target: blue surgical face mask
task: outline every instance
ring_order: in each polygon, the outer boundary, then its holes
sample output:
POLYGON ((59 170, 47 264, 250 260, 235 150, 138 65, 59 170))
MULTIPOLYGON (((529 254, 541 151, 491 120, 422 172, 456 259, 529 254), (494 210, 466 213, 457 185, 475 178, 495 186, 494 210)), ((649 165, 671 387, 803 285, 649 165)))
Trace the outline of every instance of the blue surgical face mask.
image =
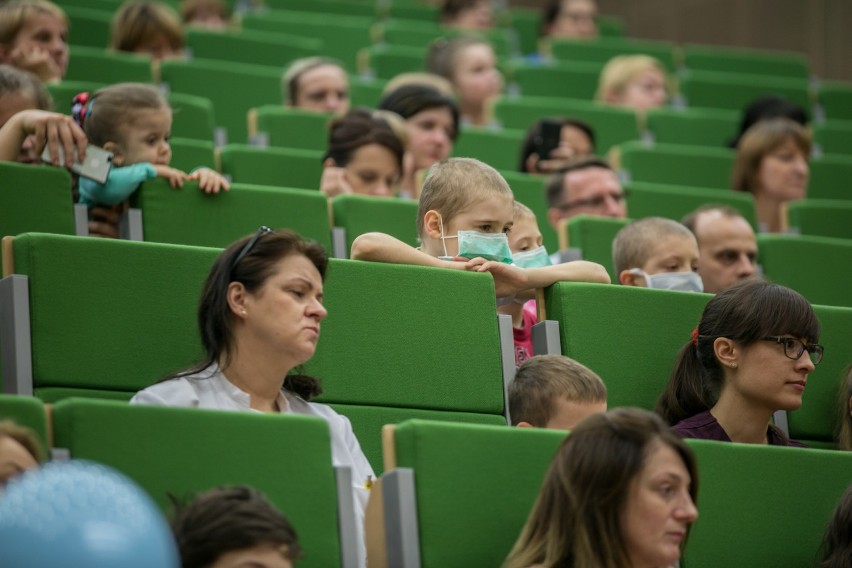
POLYGON ((650 275, 638 268, 630 269, 630 273, 643 276, 649 288, 668 290, 695 292, 704 292, 703 283, 699 275, 695 272, 667 272, 650 275))
POLYGON ((513 262, 514 265, 522 268, 528 268, 543 267, 552 265, 551 260, 544 246, 540 246, 530 250, 517 252, 512 254, 513 262))
POLYGON ((457 256, 467 258, 481 257, 487 260, 492 260, 508 264, 512 262, 512 254, 510 250, 506 233, 485 233, 477 231, 460 231, 454 236, 444 236, 442 220, 440 220, 441 239, 445 255, 438 257, 444 260, 453 260, 452 256, 448 255, 445 239, 458 239, 458 252, 457 256))

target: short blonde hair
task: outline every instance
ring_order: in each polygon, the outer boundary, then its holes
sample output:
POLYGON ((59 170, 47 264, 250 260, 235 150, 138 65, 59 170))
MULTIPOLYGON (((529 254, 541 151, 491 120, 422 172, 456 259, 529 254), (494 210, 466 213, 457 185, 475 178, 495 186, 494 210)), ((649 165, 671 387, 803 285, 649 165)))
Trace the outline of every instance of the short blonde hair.
POLYGON ((430 209, 439 212, 445 225, 460 213, 466 210, 473 204, 482 199, 497 196, 514 197, 507 182, 496 169, 478 160, 471 158, 448 158, 431 167, 423 185, 419 201, 417 221, 418 234, 422 240, 424 229, 424 216, 430 209))
MULTIPOLYGON (((620 55, 609 60, 602 70, 599 79, 596 101, 605 102, 612 96, 621 96, 626 90, 631 81, 638 75, 648 70, 657 70, 667 79, 667 74, 666 70, 660 61, 652 56, 644 55, 620 55)), ((667 91, 671 90, 666 79, 667 91)))
POLYGON ((491 44, 487 41, 481 38, 470 35, 464 35, 451 38, 438 38, 430 45, 426 60, 426 67, 429 72, 440 76, 453 83, 456 68, 460 54, 467 48, 476 45, 485 45, 491 48, 491 44))
POLYGON ((672 220, 659 217, 648 217, 631 222, 618 231, 612 243, 612 255, 616 274, 629 269, 643 267, 649 259, 654 246, 660 239, 670 236, 680 236, 694 241, 695 237, 689 229, 680 223, 672 220))
POLYGON ((13 0, 0 6, 0 44, 8 46, 12 45, 20 31, 32 17, 42 14, 52 15, 62 20, 68 27, 68 18, 64 11, 57 5, 46 0, 13 0))
POLYGON ((90 143, 101 146, 109 142, 123 143, 122 127, 132 122, 135 116, 135 111, 142 110, 170 109, 169 104, 160 92, 152 85, 137 83, 120 83, 96 91, 92 96, 89 109, 83 123, 84 129, 90 143))
POLYGON ((183 0, 180 6, 181 17, 185 23, 189 23, 197 14, 200 10, 206 10, 215 13, 224 20, 229 19, 229 9, 227 4, 222 0, 183 0))
POLYGON ((331 66, 339 68, 346 74, 345 70, 340 62, 332 58, 320 56, 313 56, 294 60, 288 65, 282 77, 281 87, 282 91, 282 97, 285 104, 295 105, 298 95, 298 85, 299 81, 304 74, 312 70, 325 66, 331 66))
POLYGON ((180 18, 173 8, 163 3, 146 1, 136 2, 131 1, 122 5, 115 14, 112 21, 110 33, 110 48, 120 51, 133 52, 142 44, 154 38, 159 34, 164 34, 173 50, 183 49, 185 43, 184 34, 180 18))
POLYGON ((531 219, 537 221, 537 218, 534 212, 528 207, 515 199, 513 207, 513 219, 516 221, 520 219, 531 219))
POLYGON ((732 188, 737 191, 754 192, 759 186, 760 165, 764 157, 777 149, 790 139, 806 159, 810 156, 811 146, 811 135, 807 129, 791 119, 785 118, 775 118, 760 121, 747 130, 739 142, 737 149, 737 154, 732 173, 732 188))
POLYGON ((397 75, 388 81, 381 94, 386 95, 403 86, 414 85, 421 85, 431 87, 443 95, 450 97, 454 97, 454 92, 452 84, 446 78, 434 73, 424 72, 408 72, 397 75))

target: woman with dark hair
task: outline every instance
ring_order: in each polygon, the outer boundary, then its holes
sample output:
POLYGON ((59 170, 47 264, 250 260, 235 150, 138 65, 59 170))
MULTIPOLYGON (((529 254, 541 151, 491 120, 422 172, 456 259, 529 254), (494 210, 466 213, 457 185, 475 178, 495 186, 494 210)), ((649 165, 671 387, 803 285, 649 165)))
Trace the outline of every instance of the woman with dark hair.
POLYGON ((806 110, 799 105, 780 95, 767 95, 754 100, 744 109, 737 134, 727 145, 731 148, 737 148, 740 140, 747 131, 758 122, 775 118, 788 118, 804 127, 808 125, 809 118, 806 110))
POLYGON ((852 565, 852 485, 850 485, 838 503, 826 530, 821 547, 821 559, 817 566, 821 568, 847 568, 852 565))
POLYGON ((399 187, 415 196, 419 193, 417 185, 417 172, 422 172, 438 162, 447 158, 452 154, 453 144, 459 133, 459 111, 453 99, 430 86, 422 84, 408 84, 400 87, 386 94, 378 105, 380 109, 396 113, 404 119, 408 143, 408 154, 399 187))
POLYGON ((699 324, 677 358, 669 383, 657 403, 656 411, 684 437, 757 444, 801 446, 770 423, 773 413, 779 410, 794 410, 800 407, 809 374, 822 359, 824 346, 818 344, 820 325, 809 302, 794 290, 757 279, 750 279, 734 285, 716 295, 706 305, 699 324))
POLYGON ((609 412, 590 416, 581 421, 561 445, 546 475, 538 498, 522 531, 505 564, 505 568, 523 568, 540 567, 655 568, 674 565, 680 557, 692 523, 697 519, 698 472, 692 450, 654 414, 635 408, 619 408, 609 412))
POLYGON ((381 111, 373 113, 365 109, 356 108, 330 125, 329 146, 323 163, 324 169, 320 184, 321 191, 330 197, 345 193, 351 193, 383 197, 391 197, 395 194, 402 170, 405 151, 404 129, 399 118, 381 111))
POLYGON ((523 142, 519 167, 519 172, 549 174, 558 171, 569 162, 575 159, 595 155, 595 133, 591 126, 584 121, 573 118, 539 119, 530 127, 523 142), (546 125, 552 125, 559 128, 558 144, 544 156, 540 156, 541 149, 546 142, 546 125))

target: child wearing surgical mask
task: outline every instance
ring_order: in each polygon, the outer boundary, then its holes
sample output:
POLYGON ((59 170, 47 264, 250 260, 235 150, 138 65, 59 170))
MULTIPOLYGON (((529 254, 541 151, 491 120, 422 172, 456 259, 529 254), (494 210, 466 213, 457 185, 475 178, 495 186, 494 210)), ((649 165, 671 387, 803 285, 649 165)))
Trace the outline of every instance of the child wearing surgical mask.
POLYGON ((619 282, 623 285, 694 292, 703 292, 703 283, 697 272, 699 253, 697 242, 693 234, 683 225, 675 221, 658 217, 649 217, 634 221, 624 227, 617 233, 613 243, 613 261, 619 282))
POLYGON ((562 280, 602 283, 609 283, 609 277, 602 265, 585 261, 576 261, 558 265, 523 268, 514 265, 508 238, 514 222, 514 196, 504 178, 493 168, 477 160, 469 158, 448 158, 432 167, 424 182, 419 201, 417 228, 421 246, 417 249, 384 233, 365 233, 353 241, 350 255, 353 259, 425 266, 488 273, 492 275, 499 304, 531 298, 536 288, 542 288, 562 280))

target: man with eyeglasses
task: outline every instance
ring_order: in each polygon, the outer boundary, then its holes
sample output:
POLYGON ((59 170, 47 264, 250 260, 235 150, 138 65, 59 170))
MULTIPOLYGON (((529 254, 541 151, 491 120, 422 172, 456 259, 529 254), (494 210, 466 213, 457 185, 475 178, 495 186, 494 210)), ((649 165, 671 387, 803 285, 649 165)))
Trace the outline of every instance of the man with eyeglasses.
POLYGON ((544 12, 543 31, 545 35, 555 38, 588 39, 598 38, 598 7, 595 0, 552 0, 544 12))
MULTIPOLYGON (((548 222, 558 233, 563 220, 579 215, 587 215, 623 219, 627 217, 626 192, 622 187, 617 175, 606 161, 598 157, 588 157, 572 162, 549 178, 546 188, 546 197, 548 204, 548 222)), ((577 249, 569 249, 552 254, 551 259, 555 264, 580 259, 577 249)))

